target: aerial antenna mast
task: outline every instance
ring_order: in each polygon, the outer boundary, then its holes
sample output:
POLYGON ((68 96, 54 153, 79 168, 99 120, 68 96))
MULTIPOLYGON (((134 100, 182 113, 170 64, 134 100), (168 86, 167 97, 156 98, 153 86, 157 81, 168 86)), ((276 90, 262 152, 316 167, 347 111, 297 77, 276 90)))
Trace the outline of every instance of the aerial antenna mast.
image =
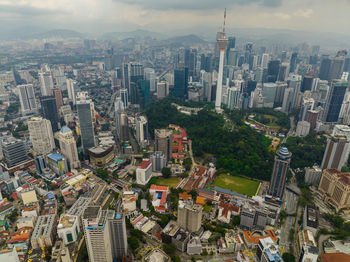
POLYGON ((224 19, 223 28, 223 32, 225 32, 226 18, 226 9, 225 7, 224 15, 224 19))

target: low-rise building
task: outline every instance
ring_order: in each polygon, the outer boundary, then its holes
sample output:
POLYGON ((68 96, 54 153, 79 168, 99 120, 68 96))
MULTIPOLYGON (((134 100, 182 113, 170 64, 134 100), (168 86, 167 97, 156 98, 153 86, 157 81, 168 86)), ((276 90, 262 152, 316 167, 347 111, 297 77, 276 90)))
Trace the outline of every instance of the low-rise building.
POLYGON ((167 196, 169 192, 169 187, 167 186, 165 186, 151 185, 149 191, 152 204, 156 211, 160 213, 166 213, 167 211, 167 201, 166 203, 167 196))
POLYGON ((20 191, 20 197, 22 200, 24 205, 27 205, 33 203, 37 203, 38 201, 36 193, 34 189, 27 188, 29 189, 24 189, 20 191))
POLYGON ((276 243, 275 245, 274 241, 269 237, 262 239, 259 240, 257 252, 257 257, 258 261, 263 262, 268 262, 283 261, 282 257, 281 256, 279 247, 276 243))
POLYGON ((326 253, 339 253, 337 252, 344 253, 350 255, 350 241, 348 240, 332 240, 328 239, 323 245, 325 254, 326 253))
POLYGON ((80 229, 78 216, 65 214, 61 216, 59 223, 57 227, 57 232, 58 236, 62 239, 65 245, 67 245, 74 242, 78 240, 80 229))
POLYGON ((114 146, 108 145, 104 146, 100 146, 89 148, 88 151, 90 159, 90 164, 97 167, 102 167, 107 164, 113 160, 115 156, 114 153, 114 146))
POLYGON ((240 218, 240 227, 246 229, 250 230, 254 228, 260 229, 264 229, 267 223, 267 219, 268 215, 266 211, 262 209, 253 207, 249 207, 249 208, 244 207, 241 211, 240 218))
POLYGON ((307 205, 305 208, 303 220, 304 229, 306 229, 312 232, 312 234, 316 235, 318 229, 317 222, 317 211, 315 207, 311 205, 307 205))
POLYGON ((33 217, 22 217, 17 220, 16 225, 18 229, 25 227, 27 227, 34 228, 35 222, 35 218, 33 217))
POLYGON ((197 255, 201 254, 202 247, 200 239, 198 236, 194 236, 188 241, 187 246, 187 254, 192 255, 197 255))
POLYGON ((123 194, 122 198, 122 202, 123 206, 124 214, 128 214, 136 210, 136 209, 137 193, 136 193, 133 191, 124 191, 123 194))
POLYGON ((68 167, 66 159, 61 155, 57 153, 52 153, 47 156, 48 160, 48 165, 50 169, 58 175, 62 176, 63 175, 69 170, 68 167))
POLYGON ((313 235, 311 231, 305 229, 299 232, 299 248, 300 252, 298 261, 303 262, 317 262, 318 254, 318 249, 313 235))
POLYGON ((224 223, 230 223, 232 217, 240 214, 239 213, 240 208, 232 205, 231 203, 220 202, 219 205, 219 207, 218 220, 224 223))
POLYGON ((144 262, 170 262, 171 260, 171 259, 165 252, 158 248, 153 250, 143 257, 142 260, 144 262))
POLYGON ((53 245, 55 226, 56 218, 55 220, 56 215, 42 215, 44 216, 39 216, 37 221, 33 232, 31 238, 31 244, 33 249, 41 248, 45 245, 47 247, 49 247, 53 245))

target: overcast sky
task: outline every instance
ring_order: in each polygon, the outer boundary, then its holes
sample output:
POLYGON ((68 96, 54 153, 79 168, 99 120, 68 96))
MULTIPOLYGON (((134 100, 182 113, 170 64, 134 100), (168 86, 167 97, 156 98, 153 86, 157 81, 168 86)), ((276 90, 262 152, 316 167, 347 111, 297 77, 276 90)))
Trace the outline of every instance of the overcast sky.
POLYGON ((350 0, 34 0, 0 0, 0 26, 9 28, 35 26, 50 28, 63 28, 95 33, 99 32, 124 31, 139 29, 147 29, 160 32, 202 27, 220 28, 223 18, 223 9, 227 7, 227 28, 234 28, 250 27, 283 28, 307 31, 334 32, 349 34, 350 22, 349 16, 350 12, 350 0))

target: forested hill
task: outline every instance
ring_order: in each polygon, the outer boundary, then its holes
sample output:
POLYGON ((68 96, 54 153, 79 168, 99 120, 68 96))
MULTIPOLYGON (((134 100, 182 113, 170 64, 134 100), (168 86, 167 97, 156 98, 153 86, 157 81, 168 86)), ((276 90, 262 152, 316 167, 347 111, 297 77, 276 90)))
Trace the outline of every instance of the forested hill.
POLYGON ((241 121, 237 121, 237 113, 233 112, 232 119, 235 124, 235 128, 233 130, 230 125, 225 125, 224 117, 213 112, 208 108, 202 110, 196 115, 189 116, 184 114, 179 113, 175 107, 171 105, 172 99, 165 99, 153 103, 149 105, 145 112, 147 116, 149 124, 149 129, 152 135, 154 134, 154 129, 167 127, 170 124, 175 124, 184 127, 193 143, 192 144, 194 155, 198 157, 204 157, 206 153, 215 155, 217 159, 217 167, 224 169, 234 175, 240 175, 265 180, 270 179, 273 162, 273 153, 268 151, 269 139, 245 125, 241 121))

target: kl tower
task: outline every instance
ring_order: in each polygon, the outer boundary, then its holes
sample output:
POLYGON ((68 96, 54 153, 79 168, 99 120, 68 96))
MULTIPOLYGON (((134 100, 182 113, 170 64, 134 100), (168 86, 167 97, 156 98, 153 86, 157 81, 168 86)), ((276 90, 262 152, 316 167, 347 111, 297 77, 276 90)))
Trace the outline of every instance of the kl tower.
POLYGON ((222 112, 221 108, 222 92, 223 71, 224 59, 225 53, 228 43, 228 41, 225 34, 225 26, 226 14, 226 10, 225 8, 224 17, 224 22, 223 27, 221 31, 217 32, 217 45, 220 51, 219 62, 219 67, 217 85, 216 93, 215 108, 216 112, 222 112))

